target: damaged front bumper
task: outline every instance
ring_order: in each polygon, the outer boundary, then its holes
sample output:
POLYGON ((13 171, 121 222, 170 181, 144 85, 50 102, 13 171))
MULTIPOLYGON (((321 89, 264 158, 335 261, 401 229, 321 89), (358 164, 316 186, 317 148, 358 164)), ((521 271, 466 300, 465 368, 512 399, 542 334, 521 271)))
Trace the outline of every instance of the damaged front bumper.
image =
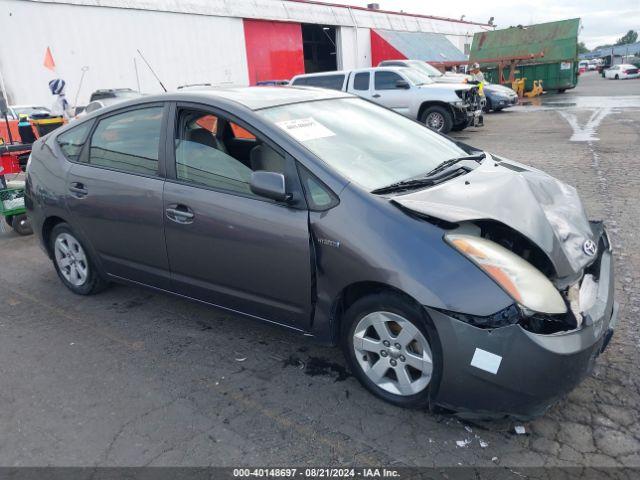
POLYGON ((614 278, 612 254, 607 241, 599 260, 597 296, 588 311, 583 312, 584 322, 575 330, 543 335, 526 330, 518 324, 492 329, 479 328, 434 309, 426 308, 435 325, 443 349, 440 382, 432 389, 432 402, 468 417, 498 417, 507 415, 522 419, 534 417, 543 413, 558 399, 570 391, 591 372, 596 358, 607 346, 616 324, 617 306, 614 300, 614 278))

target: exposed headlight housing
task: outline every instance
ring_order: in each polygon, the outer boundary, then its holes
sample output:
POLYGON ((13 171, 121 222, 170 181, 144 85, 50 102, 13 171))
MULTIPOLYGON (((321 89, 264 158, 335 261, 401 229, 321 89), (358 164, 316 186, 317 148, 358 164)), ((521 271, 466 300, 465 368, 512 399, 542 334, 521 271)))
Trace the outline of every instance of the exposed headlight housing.
POLYGON ((444 236, 446 240, 462 254, 472 261, 488 275, 523 308, 536 312, 550 314, 562 314, 567 312, 566 304, 559 292, 544 274, 522 258, 498 244, 489 240, 477 236, 462 234, 451 234, 444 236))

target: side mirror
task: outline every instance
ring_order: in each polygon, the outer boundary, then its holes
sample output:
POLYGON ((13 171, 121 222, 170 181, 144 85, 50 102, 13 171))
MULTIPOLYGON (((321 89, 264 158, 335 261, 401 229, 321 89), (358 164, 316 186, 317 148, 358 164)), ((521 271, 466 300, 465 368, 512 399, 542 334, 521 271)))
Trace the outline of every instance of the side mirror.
POLYGON ((396 88, 399 89, 410 89, 410 85, 407 81, 403 80, 397 80, 396 83, 396 88))
POLYGON ((250 188, 252 192, 258 195, 278 201, 287 202, 291 200, 292 195, 286 192, 285 176, 279 173, 264 171, 256 171, 251 174, 250 184, 250 188))

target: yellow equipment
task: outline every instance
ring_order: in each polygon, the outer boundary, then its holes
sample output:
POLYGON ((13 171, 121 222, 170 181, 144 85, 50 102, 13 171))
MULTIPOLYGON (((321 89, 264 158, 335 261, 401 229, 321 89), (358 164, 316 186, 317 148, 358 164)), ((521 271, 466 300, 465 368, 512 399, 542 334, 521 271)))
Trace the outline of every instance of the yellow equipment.
POLYGON ((519 97, 521 97, 524 95, 524 91, 526 78, 523 78, 519 79, 514 79, 512 83, 512 89, 516 92, 519 97))
POLYGON ((524 96, 531 98, 541 95, 543 93, 542 80, 539 80, 535 81, 534 79, 533 83, 533 87, 531 91, 529 92, 524 93, 524 96))

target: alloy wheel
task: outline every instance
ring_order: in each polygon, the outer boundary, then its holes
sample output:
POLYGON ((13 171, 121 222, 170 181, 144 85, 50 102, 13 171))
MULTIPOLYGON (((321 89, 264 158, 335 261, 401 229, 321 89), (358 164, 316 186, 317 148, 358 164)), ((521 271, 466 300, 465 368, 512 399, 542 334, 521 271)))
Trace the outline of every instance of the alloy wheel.
POLYGON ((428 114, 425 122, 428 127, 434 130, 439 131, 442 129, 445 123, 445 120, 442 114, 438 112, 432 112, 428 114))
POLYGON ((61 233, 56 239, 54 245, 54 253, 56 263, 63 277, 70 283, 75 286, 81 286, 85 284, 88 278, 89 270, 88 260, 83 248, 77 239, 68 233, 61 233))
POLYGON ((432 378, 433 364, 431 348, 425 336, 411 321, 397 314, 383 311, 377 311, 364 316, 357 324, 353 334, 353 346, 356 358, 365 375, 380 388, 390 393, 403 396, 414 395, 425 389, 432 378))

